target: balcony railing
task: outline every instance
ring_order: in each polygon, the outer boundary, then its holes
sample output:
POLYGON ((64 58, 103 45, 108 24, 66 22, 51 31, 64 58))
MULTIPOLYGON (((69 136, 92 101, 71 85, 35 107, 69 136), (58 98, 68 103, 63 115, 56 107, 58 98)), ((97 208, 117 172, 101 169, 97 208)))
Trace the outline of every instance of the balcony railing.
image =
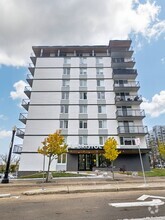
POLYGON ((129 79, 127 78, 131 79, 135 79, 137 75, 137 70, 135 69, 123 69, 119 68, 121 69, 113 69, 113 78, 116 79, 121 79, 122 76, 122 79, 129 79))
POLYGON ((26 124, 27 118, 27 113, 20 113, 19 119, 22 123, 26 124))
POLYGON ((114 68, 133 68, 135 64, 135 63, 134 59, 130 58, 131 59, 117 58, 112 58, 112 65, 111 63, 113 69, 114 68))
POLYGON ((132 117, 138 119, 136 118, 141 119, 145 117, 145 113, 144 110, 138 109, 121 109, 120 111, 120 109, 116 111, 116 116, 120 121, 123 117, 123 119, 127 118, 131 118, 132 117))
POLYGON ((117 91, 131 90, 132 91, 138 91, 138 90, 140 87, 140 85, 138 81, 130 81, 126 83, 120 83, 120 80, 118 83, 114 83, 114 90, 117 91))
POLYGON ((142 96, 141 96, 135 95, 137 96, 116 96, 115 99, 116 104, 122 104, 120 105, 125 104, 138 104, 139 105, 142 101, 142 96))
POLYGON ((118 130, 118 134, 123 135, 123 134, 130 135, 128 134, 133 135, 137 135, 135 134, 140 135, 146 135, 148 132, 148 130, 146 126, 120 126, 116 129, 118 130))
POLYGON ((23 99, 22 102, 22 106, 28 111, 30 100, 28 99, 23 99))
POLYGON ((26 81, 30 84, 28 85, 32 86, 33 80, 33 76, 31 74, 27 74, 27 76, 26 81))
POLYGON ((22 128, 17 128, 16 135, 18 137, 23 139, 24 137, 24 130, 26 129, 22 128))
POLYGON ((29 98, 30 98, 31 92, 31 87, 30 86, 26 86, 24 90, 24 92, 28 97, 29 98))
POLYGON ((17 154, 21 154, 22 152, 22 145, 14 145, 13 152, 13 153, 17 154))

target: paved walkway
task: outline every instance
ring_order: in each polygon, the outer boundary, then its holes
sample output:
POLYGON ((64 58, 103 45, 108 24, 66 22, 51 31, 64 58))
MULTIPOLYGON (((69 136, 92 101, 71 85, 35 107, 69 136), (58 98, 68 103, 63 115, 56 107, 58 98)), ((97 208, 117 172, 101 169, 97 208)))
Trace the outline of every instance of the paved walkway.
POLYGON ((144 181, 143 177, 126 175, 117 173, 115 175, 115 180, 112 180, 112 177, 106 173, 104 173, 101 175, 97 175, 94 173, 84 177, 64 178, 53 178, 50 183, 45 183, 40 179, 19 180, 19 179, 12 180, 7 184, 0 184, 0 198, 8 197, 13 196, 17 196, 22 194, 25 195, 51 194, 73 193, 96 192, 107 192, 128 191, 135 191, 142 190, 146 191, 151 189, 158 190, 165 189, 165 177, 154 177, 146 178, 146 184, 144 181))

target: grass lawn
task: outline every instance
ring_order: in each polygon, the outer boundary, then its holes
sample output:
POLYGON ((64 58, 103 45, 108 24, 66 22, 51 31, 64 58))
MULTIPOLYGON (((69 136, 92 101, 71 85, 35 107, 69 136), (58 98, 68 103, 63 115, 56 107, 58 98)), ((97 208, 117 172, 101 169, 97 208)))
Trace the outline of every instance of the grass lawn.
MULTIPOLYGON (((86 175, 78 174, 71 173, 61 172, 52 172, 53 177, 75 177, 84 176, 86 175)), ((43 178, 43 173, 41 172, 42 173, 37 173, 29 175, 19 177, 22 178, 43 178)), ((44 174, 44 179, 46 176, 46 174, 44 174)))
MULTIPOLYGON (((148 177, 165 176, 165 169, 164 168, 162 169, 154 168, 156 169, 153 169, 150 171, 145 172, 145 175, 148 177)), ((142 176, 143 175, 142 172, 138 172, 138 175, 142 176)))

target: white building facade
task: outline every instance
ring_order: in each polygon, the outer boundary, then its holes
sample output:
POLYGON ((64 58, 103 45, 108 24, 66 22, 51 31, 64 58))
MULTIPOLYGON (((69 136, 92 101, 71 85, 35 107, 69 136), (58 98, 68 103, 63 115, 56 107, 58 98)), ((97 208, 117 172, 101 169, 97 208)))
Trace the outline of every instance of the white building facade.
MULTIPOLYGON (((66 155, 62 155, 59 159, 54 161, 51 166, 51 170, 66 170, 71 171, 92 170, 96 168, 104 169, 109 165, 103 156, 103 144, 108 137, 114 137, 117 141, 121 153, 115 163, 117 169, 123 167, 127 170, 140 170, 140 162, 138 152, 138 147, 135 141, 136 137, 140 139, 140 147, 143 158, 145 169, 149 169, 148 156, 148 149, 146 145, 145 136, 147 133, 147 127, 143 126, 142 120, 145 116, 144 111, 140 109, 142 99, 138 92, 139 84, 136 80, 137 74, 137 70, 133 68, 135 64, 132 58, 133 51, 130 49, 131 41, 127 40, 124 41, 110 41, 109 45, 91 46, 39 46, 33 47, 34 56, 30 57, 34 66, 29 67, 30 73, 26 79, 30 86, 25 88, 25 92, 27 99, 22 101, 22 105, 27 111, 27 113, 20 114, 20 119, 25 125, 25 129, 17 129, 17 136, 23 139, 19 173, 34 172, 42 170, 43 164, 43 156, 37 153, 38 148, 45 137, 59 129, 61 130, 66 142, 68 145, 68 151, 66 155)), ((16 154, 19 146, 15 146, 15 152, 16 154)))

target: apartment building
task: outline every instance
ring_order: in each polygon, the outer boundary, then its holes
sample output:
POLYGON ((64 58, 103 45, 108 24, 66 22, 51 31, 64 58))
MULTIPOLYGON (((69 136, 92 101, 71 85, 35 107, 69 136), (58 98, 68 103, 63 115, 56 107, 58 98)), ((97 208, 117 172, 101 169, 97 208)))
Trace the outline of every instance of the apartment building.
POLYGON ((149 131, 146 137, 147 145, 150 149, 151 147, 150 156, 151 165, 154 167, 158 165, 162 165, 162 160, 159 153, 158 147, 159 143, 165 143, 165 126, 163 126, 157 125, 153 127, 152 130, 149 131))
POLYGON ((46 137, 60 128, 68 146, 68 151, 66 155, 62 155, 52 163, 51 170, 66 170, 71 171, 92 170, 96 168, 105 169, 108 165, 103 155, 103 147, 105 140, 109 137, 114 137, 117 141, 121 153, 115 163, 116 170, 123 167, 127 170, 140 170, 139 147, 141 152, 145 169, 149 170, 148 151, 145 136, 148 132, 142 121, 145 116, 144 110, 140 109, 140 105, 142 102, 142 96, 137 93, 141 85, 136 81, 137 71, 134 67, 135 63, 132 57, 131 40, 111 40, 108 45, 80 46, 32 46, 34 54, 31 58, 33 66, 29 67, 30 74, 26 77, 30 87, 25 88, 26 99, 22 101, 22 105, 27 113, 20 113, 20 119, 25 125, 24 129, 21 128, 17 129, 17 136, 23 139, 23 146, 15 146, 15 153, 21 153, 19 172, 31 172, 43 170, 43 156, 37 153, 38 148, 46 137), (140 146, 136 144, 135 138, 140 139, 140 146))

